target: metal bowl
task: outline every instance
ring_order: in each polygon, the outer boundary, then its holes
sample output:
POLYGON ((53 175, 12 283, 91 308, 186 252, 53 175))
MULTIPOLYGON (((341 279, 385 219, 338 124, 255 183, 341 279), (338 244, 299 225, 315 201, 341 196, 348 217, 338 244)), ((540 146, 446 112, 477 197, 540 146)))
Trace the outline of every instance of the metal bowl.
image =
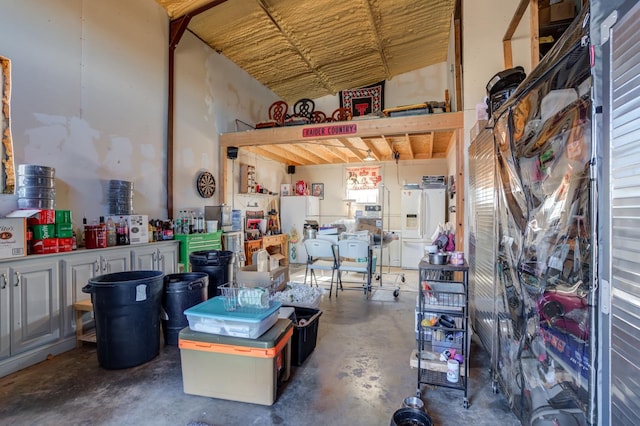
POLYGON ((449 259, 449 253, 439 252, 436 253, 429 253, 428 258, 429 256, 429 262, 430 264, 439 265, 446 265, 449 259))
POLYGON ((432 420, 428 414, 423 411, 413 408, 404 407, 398 410, 394 413, 389 426, 432 426, 433 424, 432 420))

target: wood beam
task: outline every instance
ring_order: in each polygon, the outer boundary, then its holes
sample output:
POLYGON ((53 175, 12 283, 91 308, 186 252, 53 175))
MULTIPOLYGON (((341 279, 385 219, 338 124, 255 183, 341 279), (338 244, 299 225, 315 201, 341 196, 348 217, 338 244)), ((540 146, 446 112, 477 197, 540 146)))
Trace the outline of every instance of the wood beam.
POLYGON ((530 40, 531 44, 531 69, 534 69, 538 64, 540 59, 539 38, 539 11, 538 0, 530 0, 530 32, 531 36, 530 40))
POLYGON ((511 47, 511 40, 529 4, 530 0, 521 0, 514 14, 505 34, 503 38, 503 44, 505 64, 505 69, 511 68, 513 67, 513 63, 511 47))
MULTIPOLYGON (((383 135, 397 135, 419 133, 442 130, 455 130, 464 127, 463 112, 452 112, 417 116, 393 117, 369 120, 344 122, 354 126, 359 138, 376 137, 383 135)), ((327 127, 331 127, 331 122, 304 126, 288 126, 277 128, 268 128, 245 132, 224 133, 220 135, 220 142, 225 146, 233 146, 237 147, 266 144, 279 144, 307 142, 313 140, 320 140, 335 139, 337 135, 316 136, 312 139, 303 136, 303 130, 327 127)))
POLYGON ((465 222, 465 173, 465 165, 464 160, 465 156, 464 147, 464 136, 463 129, 459 129, 455 131, 456 137, 456 176, 455 180, 456 184, 456 229, 455 242, 457 251, 465 251, 464 241, 465 242, 464 224, 465 222))

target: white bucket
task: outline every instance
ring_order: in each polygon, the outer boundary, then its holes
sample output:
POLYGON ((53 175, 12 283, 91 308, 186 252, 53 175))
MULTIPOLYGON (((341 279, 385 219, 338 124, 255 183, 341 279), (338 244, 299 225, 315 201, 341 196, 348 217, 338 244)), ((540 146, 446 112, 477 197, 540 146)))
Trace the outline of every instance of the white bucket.
POLYGON ((217 232, 218 225, 218 221, 216 220, 207 220, 206 223, 206 229, 207 233, 212 233, 217 232))
POLYGON ((451 382, 452 383, 457 383, 459 380, 459 363, 458 361, 453 359, 449 359, 447 362, 447 381, 451 382))

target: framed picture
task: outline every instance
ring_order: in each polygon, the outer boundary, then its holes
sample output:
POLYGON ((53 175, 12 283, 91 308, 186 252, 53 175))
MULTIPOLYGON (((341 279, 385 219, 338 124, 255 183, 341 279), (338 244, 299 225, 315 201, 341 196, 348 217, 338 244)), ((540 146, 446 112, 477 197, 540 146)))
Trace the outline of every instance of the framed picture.
POLYGON ((292 195, 291 192, 291 184, 281 184, 280 187, 280 195, 283 196, 288 196, 292 195))
POLYGON ((311 186, 312 192, 311 190, 311 195, 319 197, 322 201, 324 198, 324 184, 322 183, 312 183, 311 186))
POLYGON ((356 89, 351 89, 340 91, 340 107, 349 109, 353 118, 364 116, 371 114, 381 114, 384 108, 384 80, 376 84, 356 89))

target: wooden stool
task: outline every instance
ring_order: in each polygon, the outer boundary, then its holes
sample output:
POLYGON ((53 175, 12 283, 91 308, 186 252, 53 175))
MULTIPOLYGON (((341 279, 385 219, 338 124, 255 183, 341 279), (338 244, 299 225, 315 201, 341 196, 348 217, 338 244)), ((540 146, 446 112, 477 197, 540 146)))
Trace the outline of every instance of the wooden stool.
POLYGON ((96 334, 95 329, 85 332, 83 324, 83 315, 88 312, 93 312, 93 307, 91 299, 84 299, 86 300, 79 301, 73 304, 76 314, 76 331, 77 347, 81 347, 83 341, 96 343, 96 334))

